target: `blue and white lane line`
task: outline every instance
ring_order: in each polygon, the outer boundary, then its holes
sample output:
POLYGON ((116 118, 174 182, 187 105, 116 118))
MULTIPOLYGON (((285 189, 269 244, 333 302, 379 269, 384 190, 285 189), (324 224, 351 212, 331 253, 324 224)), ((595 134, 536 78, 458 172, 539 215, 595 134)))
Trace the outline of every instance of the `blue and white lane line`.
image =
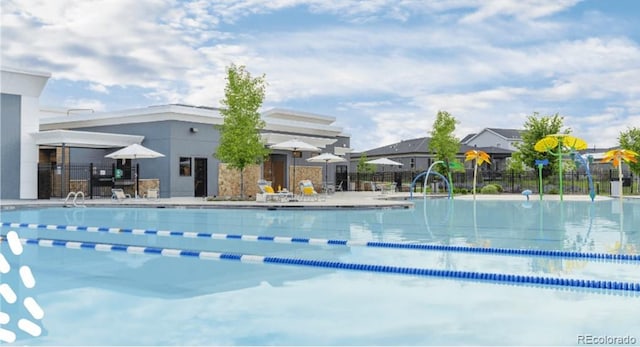
MULTIPOLYGON (((640 293, 640 283, 613 281, 576 279, 518 275, 498 273, 491 273, 408 267, 353 263, 307 259, 216 252, 150 247, 131 246, 120 244, 69 241, 49 239, 19 239, 23 244, 47 247, 58 247, 109 252, 124 252, 132 254, 145 254, 176 257, 198 258, 204 260, 226 260, 247 263, 288 265, 347 270, 427 277, 434 277, 527 285, 553 286, 609 290, 636 293, 640 293)), ((0 241, 7 239, 0 235, 0 241)))
POLYGON ((416 243, 385 242, 332 239, 280 236, 272 236, 194 232, 148 229, 140 229, 109 227, 99 227, 20 223, 2 222, 0 226, 4 227, 53 230, 64 231, 76 231, 131 234, 136 235, 145 235, 168 236, 190 238, 207 238, 219 240, 261 241, 266 242, 300 244, 380 248, 454 252, 473 253, 482 253, 496 255, 553 257, 566 258, 578 258, 584 260, 595 260, 612 262, 617 261, 631 262, 640 261, 640 254, 597 253, 551 250, 478 247, 416 243))

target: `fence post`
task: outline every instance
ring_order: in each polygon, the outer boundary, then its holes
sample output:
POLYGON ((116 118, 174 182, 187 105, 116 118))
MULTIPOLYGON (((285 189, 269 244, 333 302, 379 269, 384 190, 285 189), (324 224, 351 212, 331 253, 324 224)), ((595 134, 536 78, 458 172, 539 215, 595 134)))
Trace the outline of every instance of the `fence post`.
POLYGON ((514 193, 515 191, 515 174, 514 170, 511 170, 511 192, 514 193))
POLYGON ((88 180, 89 198, 92 199, 93 199, 93 182, 94 176, 93 178, 94 167, 93 163, 90 163, 89 170, 89 182, 88 180))

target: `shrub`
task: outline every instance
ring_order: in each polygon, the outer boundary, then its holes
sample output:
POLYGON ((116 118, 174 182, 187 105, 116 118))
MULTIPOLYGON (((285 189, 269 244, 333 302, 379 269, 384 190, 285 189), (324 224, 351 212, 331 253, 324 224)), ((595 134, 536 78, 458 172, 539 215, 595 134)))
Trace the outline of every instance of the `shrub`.
POLYGON ((454 188, 453 192, 456 194, 460 194, 464 195, 469 193, 469 191, 465 188, 454 188))
POLYGON ((498 188, 496 185, 492 184, 488 184, 481 188, 480 192, 483 194, 498 194, 499 192, 498 188))

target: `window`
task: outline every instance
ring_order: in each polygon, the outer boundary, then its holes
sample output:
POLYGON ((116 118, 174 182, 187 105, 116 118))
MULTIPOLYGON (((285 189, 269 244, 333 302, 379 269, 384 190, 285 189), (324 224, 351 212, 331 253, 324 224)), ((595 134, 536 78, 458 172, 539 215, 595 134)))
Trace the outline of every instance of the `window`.
POLYGON ((191 176, 191 158, 189 157, 180 157, 179 168, 180 176, 191 176))

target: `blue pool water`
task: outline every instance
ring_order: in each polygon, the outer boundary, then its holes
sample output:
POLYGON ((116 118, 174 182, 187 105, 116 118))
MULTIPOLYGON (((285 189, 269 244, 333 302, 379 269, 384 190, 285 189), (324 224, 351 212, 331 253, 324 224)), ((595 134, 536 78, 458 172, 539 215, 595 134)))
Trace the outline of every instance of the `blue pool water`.
MULTIPOLYGON (((14 255, 5 239, 0 246, 12 269, 0 278, 14 289, 18 298, 35 297, 45 317, 33 320, 42 330, 35 338, 15 327, 19 317, 30 315, 18 302, 11 304, 0 298, 0 311, 9 312, 12 319, 3 326, 17 332, 15 344, 47 345, 576 345, 581 336, 634 338, 639 344, 640 292, 597 289, 572 286, 521 284, 511 281, 480 280, 281 264, 260 264, 85 249, 73 249, 25 244, 22 255, 14 255), (14 269, 29 266, 37 283, 33 288, 26 288, 14 269)), ((559 202, 555 201, 486 201, 419 199, 412 209, 269 210, 193 209, 63 208, 4 210, 0 213, 1 222, 34 223, 31 227, 2 227, 2 236, 14 229, 23 239, 49 239, 233 254, 245 254, 346 264, 444 270, 454 273, 482 273, 606 282, 640 283, 640 261, 555 256, 553 250, 582 255, 638 254, 640 247, 640 201, 559 202), (424 244, 446 246, 438 250, 368 247, 357 244, 374 241, 392 244, 424 244), (298 239, 348 240, 350 245, 291 242, 291 237, 298 239), (498 253, 503 249, 548 251, 545 256, 498 253), (185 237, 185 233, 245 235, 244 238, 185 237), (105 227, 100 232, 68 230, 70 226, 105 227), (173 231, 173 236, 158 231, 135 236, 130 229, 173 231), (251 241, 251 236, 263 236, 264 241, 251 241)))

